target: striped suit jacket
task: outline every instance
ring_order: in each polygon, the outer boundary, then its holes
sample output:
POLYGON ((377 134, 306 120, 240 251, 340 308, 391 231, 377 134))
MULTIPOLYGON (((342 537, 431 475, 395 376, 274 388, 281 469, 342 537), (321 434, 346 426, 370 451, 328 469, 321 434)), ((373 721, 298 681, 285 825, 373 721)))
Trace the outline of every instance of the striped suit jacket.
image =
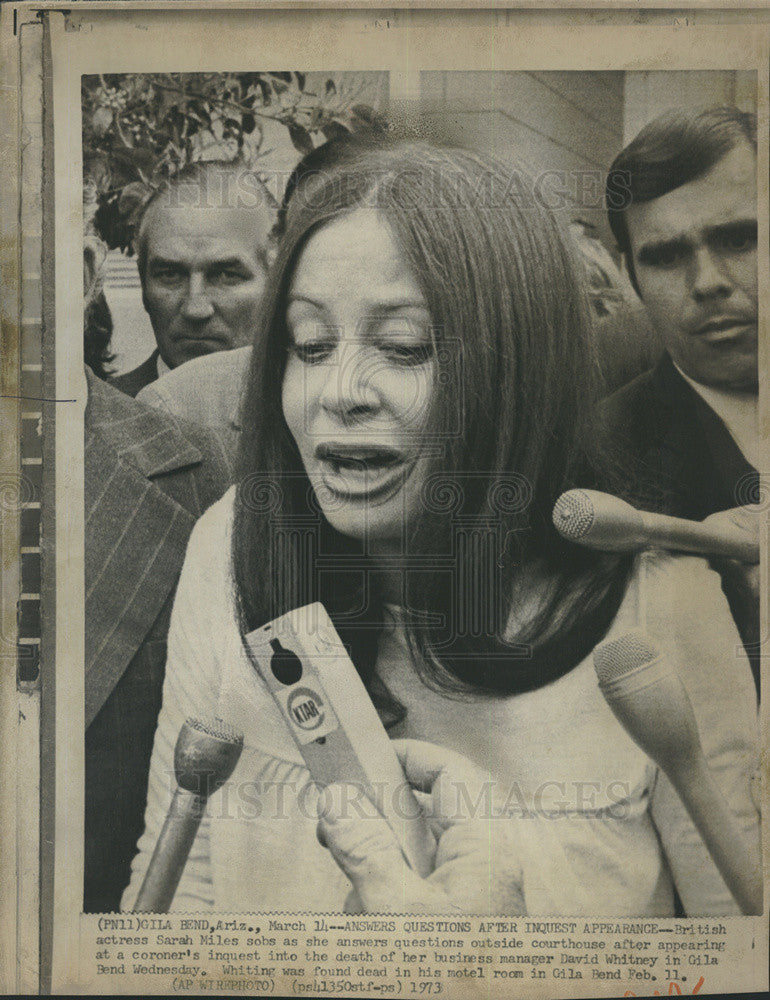
POLYGON ((87 368, 89 394, 85 419, 85 601, 86 829, 84 911, 111 912, 118 909, 121 893, 129 879, 130 862, 142 827, 149 764, 163 681, 166 637, 173 597, 190 533, 197 518, 225 492, 234 474, 226 448, 216 433, 145 406, 97 379, 87 368))

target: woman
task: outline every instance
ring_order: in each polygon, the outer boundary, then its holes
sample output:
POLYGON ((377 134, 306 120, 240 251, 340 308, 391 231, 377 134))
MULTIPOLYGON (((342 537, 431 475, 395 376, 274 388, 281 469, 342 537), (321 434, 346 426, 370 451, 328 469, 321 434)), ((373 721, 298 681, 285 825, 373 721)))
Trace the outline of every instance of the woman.
POLYGON ((563 490, 596 481, 601 461, 592 427, 594 364, 587 307, 572 246, 525 176, 506 172, 472 153, 414 144, 348 150, 343 161, 303 180, 288 206, 284 239, 271 275, 245 401, 240 484, 200 520, 191 539, 173 613, 163 708, 156 736, 144 833, 124 906, 134 900, 173 790, 173 746, 185 717, 219 715, 246 735, 241 761, 201 826, 173 906, 185 910, 341 910, 349 885, 316 838, 315 791, 285 724, 244 651, 242 635, 292 608, 318 600, 326 605, 392 736, 421 738, 460 752, 489 774, 508 803, 522 848, 523 889, 529 913, 673 914, 673 880, 689 913, 728 913, 736 910, 671 786, 618 725, 597 688, 590 652, 605 637, 640 625, 673 657, 693 702, 709 761, 746 833, 758 837, 758 818, 748 790, 756 749, 756 706, 752 681, 715 575, 701 560, 649 553, 634 559, 570 547, 550 524, 554 501, 563 490))

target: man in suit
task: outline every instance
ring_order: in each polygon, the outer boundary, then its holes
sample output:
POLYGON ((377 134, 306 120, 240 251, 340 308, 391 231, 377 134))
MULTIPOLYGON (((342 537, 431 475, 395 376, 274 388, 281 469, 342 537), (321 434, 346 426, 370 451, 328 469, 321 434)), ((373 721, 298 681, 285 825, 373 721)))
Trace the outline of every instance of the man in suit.
POLYGON ((609 221, 634 284, 665 352, 657 366, 616 391, 603 405, 603 414, 612 431, 638 461, 641 478, 658 492, 660 505, 669 513, 696 519, 749 502, 757 489, 756 472, 759 465, 757 319, 758 305, 756 171, 756 116, 722 107, 695 114, 672 111, 654 120, 618 155, 609 172, 606 193, 609 221))
POLYGON ((85 747, 85 912, 111 912, 119 909, 121 894, 129 880, 130 864, 142 828, 150 757, 161 697, 169 616, 189 536, 196 519, 223 494, 233 476, 227 450, 216 434, 143 405, 102 382, 87 369, 88 399, 85 417, 85 580, 86 584, 85 747))
MULTIPOLYGON (((606 199, 610 225, 626 262, 630 278, 646 308, 664 352, 657 365, 612 394, 602 405, 602 415, 613 439, 630 458, 650 503, 667 513, 696 520, 758 500, 761 445, 758 422, 757 138, 755 116, 730 107, 694 113, 671 111, 649 123, 616 158, 607 176, 606 199)), ((754 580, 735 564, 725 560, 718 565, 726 593, 758 680, 759 618, 754 580)))
POLYGON ((138 226, 135 244, 144 306, 150 318, 158 348, 135 370, 113 377, 111 383, 132 397, 162 374, 192 358, 249 344, 253 339, 267 273, 268 240, 276 215, 274 199, 257 177, 238 162, 207 161, 190 165, 169 181, 148 201, 138 226))

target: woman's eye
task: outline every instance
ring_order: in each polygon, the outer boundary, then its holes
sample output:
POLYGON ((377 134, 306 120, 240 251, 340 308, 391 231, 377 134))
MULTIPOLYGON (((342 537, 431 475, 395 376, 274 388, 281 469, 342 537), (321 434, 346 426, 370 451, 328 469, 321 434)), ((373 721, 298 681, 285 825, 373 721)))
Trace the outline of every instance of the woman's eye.
POLYGON ((313 341, 301 343, 291 343, 289 347, 290 352, 304 363, 310 364, 317 363, 327 359, 334 353, 335 347, 334 343, 326 341, 313 341))
POLYGON ((380 345, 380 350, 390 358, 398 363, 410 366, 422 365, 426 363, 432 358, 434 351, 432 343, 403 344, 393 343, 380 345))

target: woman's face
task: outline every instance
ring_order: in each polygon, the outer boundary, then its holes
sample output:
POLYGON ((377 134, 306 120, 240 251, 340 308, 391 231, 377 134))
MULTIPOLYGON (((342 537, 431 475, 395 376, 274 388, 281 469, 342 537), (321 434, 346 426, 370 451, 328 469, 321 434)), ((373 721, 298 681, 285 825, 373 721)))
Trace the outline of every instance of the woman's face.
POLYGON ((427 459, 421 455, 426 417, 434 387, 434 350, 431 321, 424 296, 386 222, 374 209, 360 208, 325 225, 309 238, 299 258, 288 288, 286 319, 289 352, 282 392, 283 412, 322 510, 332 526, 345 535, 368 540, 380 550, 399 550, 406 523, 419 511, 420 491, 426 477, 427 459))

